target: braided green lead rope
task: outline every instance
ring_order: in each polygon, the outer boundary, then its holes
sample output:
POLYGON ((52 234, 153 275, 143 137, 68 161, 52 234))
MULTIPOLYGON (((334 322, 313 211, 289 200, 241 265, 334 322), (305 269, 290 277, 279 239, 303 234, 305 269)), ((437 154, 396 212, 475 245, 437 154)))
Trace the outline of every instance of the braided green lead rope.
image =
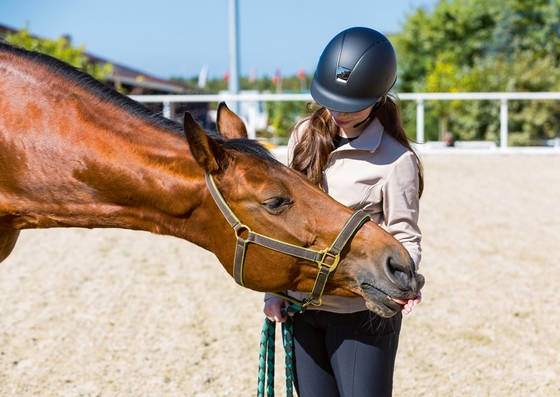
MULTIPOLYGON (((259 369, 258 378, 257 397, 264 397, 265 388, 268 397, 274 397, 274 381, 275 333, 276 323, 266 318, 262 329, 259 358, 259 369)), ((285 356, 286 397, 293 397, 293 321, 291 316, 288 316, 286 321, 282 325, 282 333, 285 356)), ((292 309, 297 308, 301 311, 301 307, 297 305, 292 305, 292 309)), ((283 312, 285 315, 285 308, 283 312)))
POLYGON ((285 354, 285 367, 286 389, 286 397, 293 397, 293 320, 291 316, 288 316, 286 321, 282 324, 283 336, 283 342, 285 354))
POLYGON ((266 318, 262 329, 260 346, 257 397, 264 397, 264 393, 265 387, 267 392, 267 396, 272 397, 274 396, 274 361, 275 339, 275 329, 276 323, 266 318), (265 380, 265 375, 266 377, 266 383, 265 380))

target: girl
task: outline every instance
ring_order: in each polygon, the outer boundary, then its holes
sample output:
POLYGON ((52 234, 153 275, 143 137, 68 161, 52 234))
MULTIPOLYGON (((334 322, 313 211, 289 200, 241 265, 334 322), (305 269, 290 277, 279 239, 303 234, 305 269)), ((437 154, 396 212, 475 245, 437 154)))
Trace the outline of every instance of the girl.
MULTIPOLYGON (((342 31, 330 41, 321 55, 311 87, 311 94, 316 103, 312 114, 297 124, 288 144, 288 165, 301 172, 339 202, 355 210, 362 209, 368 212, 371 218, 403 244, 418 267, 421 256, 421 233, 418 226, 419 202, 423 187, 422 166, 404 130, 398 107, 388 93, 396 81, 397 63, 393 46, 383 34, 369 28, 357 27, 342 31)), ((326 295, 321 306, 310 306, 305 312, 293 315, 295 386, 299 397, 324 396, 391 396, 393 373, 402 317, 400 313, 389 319, 382 318, 367 310, 364 299, 360 297, 351 298, 326 295)), ((266 294, 264 312, 270 320, 283 322, 286 318, 280 311, 289 303, 273 294, 266 294)), ((410 301, 396 300, 407 314, 421 301, 421 295, 410 301)), ((305 293, 289 291, 290 295, 302 301, 305 297, 305 293)))

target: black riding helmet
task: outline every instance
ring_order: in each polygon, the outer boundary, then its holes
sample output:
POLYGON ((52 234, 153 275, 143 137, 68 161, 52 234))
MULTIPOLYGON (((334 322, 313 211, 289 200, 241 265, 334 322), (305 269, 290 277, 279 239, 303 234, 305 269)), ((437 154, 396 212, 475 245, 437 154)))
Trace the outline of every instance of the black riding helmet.
POLYGON ((319 60, 311 86, 311 95, 316 102, 329 109, 341 112, 357 112, 367 108, 389 92, 396 81, 397 67, 396 55, 393 47, 389 41, 384 35, 373 29, 362 27, 354 27, 341 32, 330 41, 324 50, 319 60))

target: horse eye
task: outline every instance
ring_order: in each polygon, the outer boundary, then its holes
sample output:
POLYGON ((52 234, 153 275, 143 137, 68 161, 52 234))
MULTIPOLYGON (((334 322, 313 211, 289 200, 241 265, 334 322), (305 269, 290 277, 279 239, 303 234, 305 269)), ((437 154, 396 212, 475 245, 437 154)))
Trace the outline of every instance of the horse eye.
POLYGON ((265 201, 263 204, 267 209, 272 210, 278 210, 282 208, 291 204, 290 200, 279 197, 274 197, 265 201))

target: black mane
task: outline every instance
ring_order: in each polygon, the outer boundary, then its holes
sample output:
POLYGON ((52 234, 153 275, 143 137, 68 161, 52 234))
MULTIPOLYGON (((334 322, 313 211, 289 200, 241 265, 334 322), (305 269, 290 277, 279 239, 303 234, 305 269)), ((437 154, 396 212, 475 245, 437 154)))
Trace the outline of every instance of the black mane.
MULTIPOLYGON (((44 66, 56 74, 68 79, 107 102, 111 103, 154 126, 184 136, 183 126, 178 122, 168 119, 106 85, 97 80, 90 75, 60 60, 37 51, 29 51, 13 45, 0 38, 0 52, 9 53, 44 66)), ((252 155, 269 162, 278 162, 269 151, 256 141, 248 139, 239 139, 225 140, 219 133, 207 131, 208 135, 219 142, 226 148, 231 148, 252 155)))

